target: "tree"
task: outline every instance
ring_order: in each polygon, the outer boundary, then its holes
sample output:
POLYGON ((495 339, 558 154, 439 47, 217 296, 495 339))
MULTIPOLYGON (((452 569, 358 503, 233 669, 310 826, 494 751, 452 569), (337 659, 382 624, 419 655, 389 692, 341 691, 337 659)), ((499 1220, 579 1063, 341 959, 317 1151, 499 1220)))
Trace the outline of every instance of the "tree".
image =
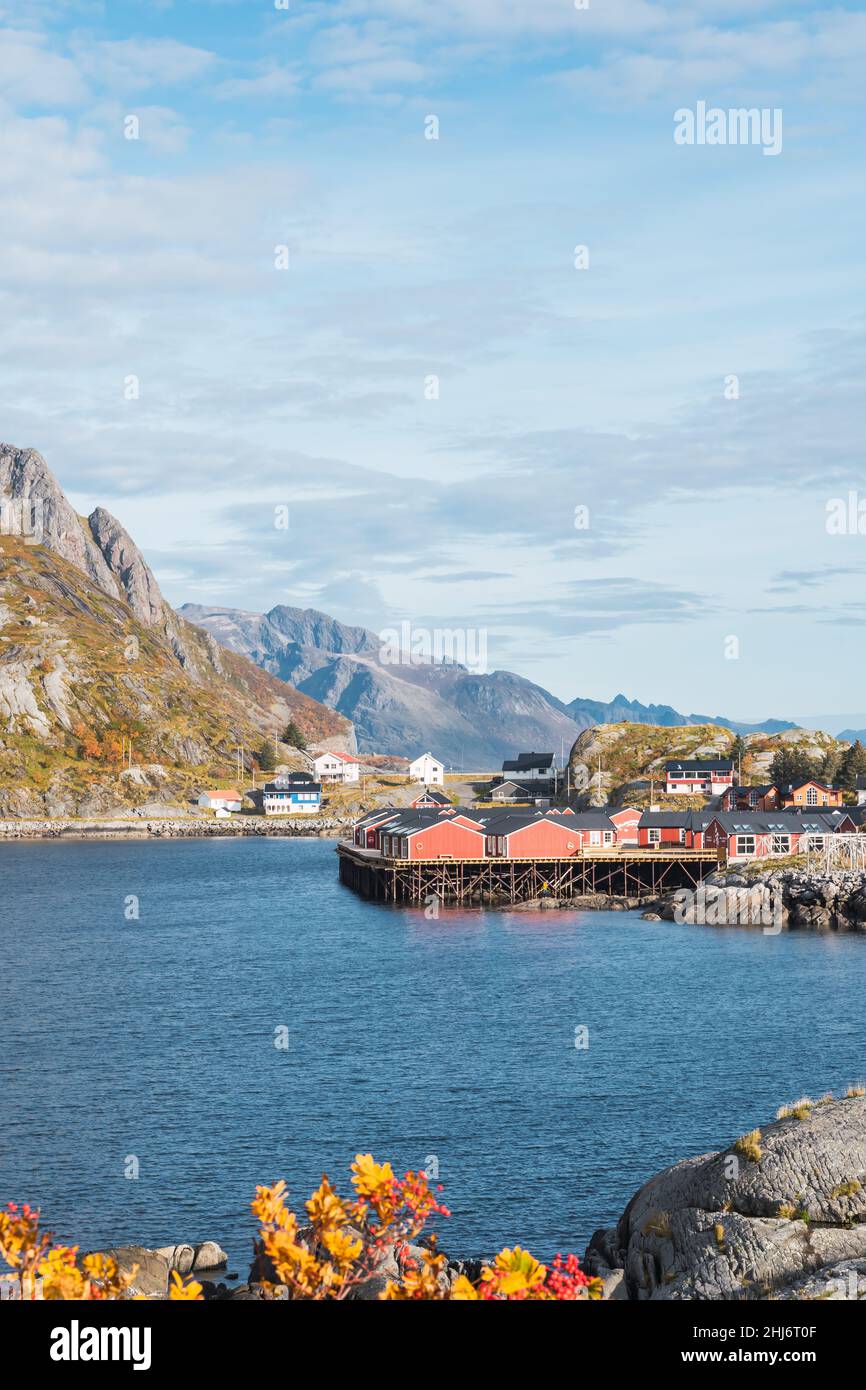
POLYGON ((291 720, 286 726, 283 732, 281 740, 283 743, 303 751, 307 748, 307 741, 301 729, 295 721, 291 720))
POLYGON ((265 740, 255 755, 259 768, 263 771, 271 771, 275 769, 276 765, 276 759, 274 749, 270 741, 265 740))
POLYGON ((854 789, 858 777, 866 776, 866 750, 860 740, 856 740, 843 755, 837 778, 838 785, 850 790, 854 789))
POLYGON ((779 785, 802 782, 817 777, 819 773, 814 761, 803 749, 795 746, 783 746, 777 752, 770 766, 770 778, 773 783, 779 785))
POLYGON ((735 770, 735 775, 738 781, 741 781, 742 763, 746 755, 746 744, 742 735, 737 734, 734 739, 731 748, 731 758, 733 759, 735 770))

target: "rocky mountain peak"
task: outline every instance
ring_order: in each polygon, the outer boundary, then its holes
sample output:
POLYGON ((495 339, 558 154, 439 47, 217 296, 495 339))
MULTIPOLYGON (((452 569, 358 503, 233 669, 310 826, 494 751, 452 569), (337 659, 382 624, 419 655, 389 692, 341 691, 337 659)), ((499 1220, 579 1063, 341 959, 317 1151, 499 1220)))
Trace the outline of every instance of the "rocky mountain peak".
POLYGON ((101 590, 112 597, 118 597, 120 590, 103 553, 70 503, 44 459, 36 450, 0 443, 0 501, 27 505, 22 534, 43 545, 87 575, 101 590))
POLYGON ((156 580, 139 549, 122 524, 104 508, 98 506, 88 519, 91 535, 133 612, 143 625, 152 626, 164 620, 166 605, 156 580))

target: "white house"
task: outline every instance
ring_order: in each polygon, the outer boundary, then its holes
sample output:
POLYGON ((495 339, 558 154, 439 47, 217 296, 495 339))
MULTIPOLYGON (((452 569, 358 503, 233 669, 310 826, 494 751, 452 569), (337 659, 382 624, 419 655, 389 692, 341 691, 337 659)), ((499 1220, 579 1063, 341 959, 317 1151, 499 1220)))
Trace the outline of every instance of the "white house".
POLYGON ((444 765, 428 751, 414 760, 409 766, 409 776, 410 780, 423 783, 427 785, 440 785, 444 783, 444 765))
POLYGON ((219 789, 202 792, 198 799, 198 806, 218 812, 240 812, 242 805, 242 797, 240 793, 231 789, 219 789))
POLYGON ((315 813, 320 810, 322 787, 320 782, 315 782, 309 774, 298 772, 278 776, 271 782, 266 783, 262 790, 262 806, 265 816, 271 816, 315 813))
POLYGON ((313 758, 312 763, 316 778, 320 782, 327 781, 353 783, 359 781, 360 771, 360 760, 351 755, 340 752, 323 752, 313 758))

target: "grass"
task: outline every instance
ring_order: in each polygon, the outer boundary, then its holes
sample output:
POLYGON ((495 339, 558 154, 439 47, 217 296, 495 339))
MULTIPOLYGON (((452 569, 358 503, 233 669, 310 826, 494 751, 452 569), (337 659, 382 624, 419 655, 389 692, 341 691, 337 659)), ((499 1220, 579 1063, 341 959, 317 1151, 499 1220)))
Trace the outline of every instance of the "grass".
POLYGON ((733 1146, 734 1151, 751 1162, 759 1162, 762 1156, 761 1140, 762 1136, 760 1129, 756 1128, 736 1140, 733 1146))
POLYGON ((831 1199, 846 1198, 854 1195, 862 1190, 862 1185, 858 1179, 852 1179, 835 1187, 831 1192, 831 1199))
POLYGON ((789 1105, 780 1107, 776 1114, 776 1120, 783 1120, 789 1118, 795 1118, 802 1121, 808 1118, 815 1106, 815 1102, 810 1097, 803 1097, 789 1105))
POLYGON ((651 1214, 644 1225, 643 1230, 644 1235, 652 1235, 662 1238, 670 1238, 672 1234, 671 1222, 668 1213, 659 1211, 651 1214))
POLYGON ((845 1094, 845 1098, 858 1098, 866 1095, 866 1086, 859 1083, 848 1087, 845 1094))

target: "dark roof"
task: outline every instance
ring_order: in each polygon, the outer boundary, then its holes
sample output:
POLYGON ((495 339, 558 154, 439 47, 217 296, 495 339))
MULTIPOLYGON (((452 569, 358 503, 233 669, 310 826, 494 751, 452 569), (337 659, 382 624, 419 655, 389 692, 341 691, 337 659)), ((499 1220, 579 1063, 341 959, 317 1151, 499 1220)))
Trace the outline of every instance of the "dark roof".
POLYGON ((498 795, 496 794, 505 795, 511 794, 506 790, 509 789, 528 797, 531 793, 526 787, 514 781, 506 779, 496 784, 492 789, 490 794, 493 799, 498 795))
POLYGON ((264 785, 262 789, 265 794, 287 793, 291 792, 306 793, 321 793, 323 784, 307 780, 290 782, 286 779, 278 779, 264 785))
POLYGON ((592 809, 575 813, 573 817, 567 817, 564 823, 576 825, 579 829, 594 829, 615 830, 615 824, 603 809, 592 809))
POLYGON ((776 784, 738 785, 733 786, 730 790, 737 795, 743 795, 756 794, 765 795, 770 791, 775 789, 776 784))
POLYGON ((685 828, 689 821, 690 813, 669 811, 649 812, 644 811, 641 815, 639 822, 639 827, 662 827, 685 828))
POLYGON ((693 759, 689 760, 668 761, 665 765, 666 772, 677 771, 700 771, 705 770, 731 772, 734 766, 733 760, 727 759, 693 759))
POLYGON ((554 760, 554 753, 520 753, 516 759, 503 761, 502 772, 524 772, 535 769, 548 769, 552 767, 554 760))
POLYGON ((451 805, 450 799, 444 793, 431 789, 427 789, 418 796, 415 800, 432 802, 439 806, 446 806, 451 805))
POLYGON ((835 828, 839 818, 831 814, 810 811, 804 815, 787 811, 763 812, 735 811, 727 813, 717 813, 714 817, 728 834, 743 833, 799 833, 806 831, 825 833, 835 828))

